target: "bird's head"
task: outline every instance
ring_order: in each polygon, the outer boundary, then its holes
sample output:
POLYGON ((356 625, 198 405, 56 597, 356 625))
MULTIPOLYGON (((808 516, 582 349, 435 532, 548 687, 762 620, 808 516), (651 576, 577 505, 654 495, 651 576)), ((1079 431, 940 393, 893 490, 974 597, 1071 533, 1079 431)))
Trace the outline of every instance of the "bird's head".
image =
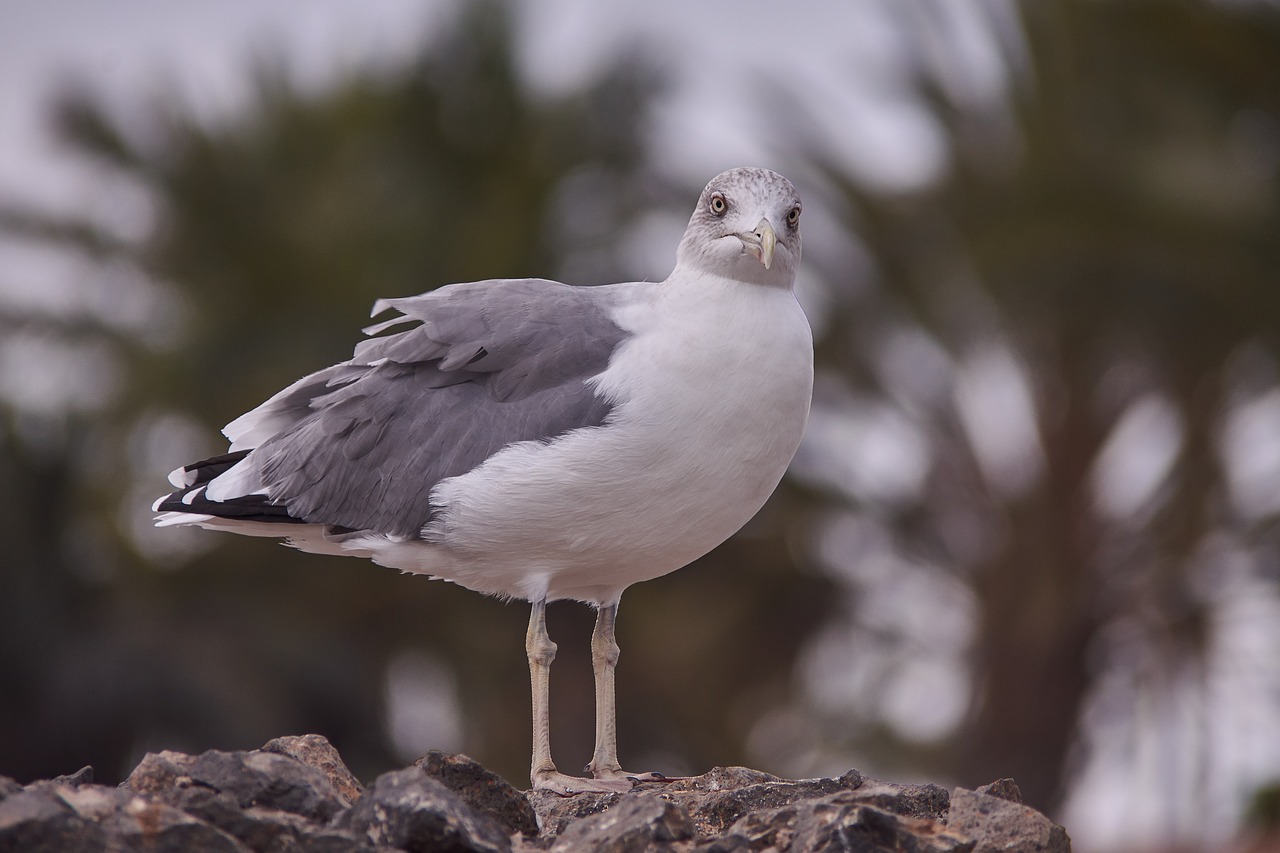
POLYGON ((677 267, 694 268, 742 281, 792 288, 801 254, 800 219, 801 203, 795 188, 788 179, 773 171, 756 168, 736 168, 718 175, 704 189, 678 249, 677 267))

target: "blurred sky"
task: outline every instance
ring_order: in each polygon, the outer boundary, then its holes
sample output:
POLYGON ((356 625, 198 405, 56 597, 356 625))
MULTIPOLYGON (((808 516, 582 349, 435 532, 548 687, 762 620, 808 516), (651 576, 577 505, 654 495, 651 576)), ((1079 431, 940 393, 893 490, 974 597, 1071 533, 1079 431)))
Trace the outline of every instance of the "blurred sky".
MULTIPOLYGON (((556 93, 571 89, 625 51, 638 50, 667 76, 651 130, 660 173, 694 189, 723 169, 747 164, 776 167, 798 132, 796 114, 816 124, 809 138, 833 140, 825 153, 871 187, 908 187, 929 182, 945 167, 943 136, 903 82, 918 51, 903 46, 903 8, 885 0, 863 0, 834 10, 820 0, 800 0, 780 15, 775 3, 751 0, 728 5, 656 0, 642 4, 596 4, 583 0, 530 0, 513 5, 522 70, 534 91, 556 93)), ((178 100, 212 122, 235 114, 251 98, 253 60, 282 62, 300 86, 322 88, 352 68, 394 67, 445 26, 460 6, 453 2, 303 0, 153 3, 146 0, 20 0, 0 10, 0 203, 82 215, 124 239, 143 238, 154 223, 154 206, 138 189, 70 153, 53 137, 47 107, 60 90, 87 84, 137 138, 145 139, 152 106, 178 100)), ((49 246, 0 237, 0 304, 46 312, 66 311, 86 299, 84 260, 49 246)), ((986 29, 970 11, 938 3, 949 36, 937 48, 962 99, 998 98, 1005 76, 986 29)), ((56 354, 44 354, 45 375, 0 365, 0 389, 29 410, 89 405, 109 391, 109 383, 87 388, 75 370, 55 370, 56 354)), ((814 183, 792 172, 809 208, 805 253, 813 260, 828 252, 856 280, 858 258, 814 183)), ((662 278, 670 269, 683 220, 655 217, 625 243, 632 275, 662 278)), ((816 330, 822 329, 822 289, 802 274, 798 294, 816 330)))
MULTIPOLYGON (((942 147, 925 114, 893 88, 902 52, 882 1, 870 0, 835 10, 820 0, 793 2, 781 16, 776 3, 753 0, 726 5, 655 0, 642 4, 596 4, 580 0, 531 0, 516 5, 523 66, 532 84, 549 91, 569 87, 601 67, 620 50, 637 43, 671 73, 672 90, 662 105, 657 132, 671 174, 698 183, 728 166, 763 162, 783 135, 758 108, 766 78, 787 80, 844 141, 837 153, 860 173, 894 185, 927 181, 942 166, 942 147)), ((75 0, 20 1, 6 5, 0 19, 0 194, 65 206, 82 205, 89 176, 66 159, 50 137, 42 113, 50 95, 72 80, 87 80, 119 110, 136 112, 145 95, 176 90, 201 114, 213 117, 234 111, 249 94, 246 58, 256 53, 283 57, 303 84, 321 86, 354 65, 388 64, 409 55, 455 6, 449 3, 396 0, 280 0, 270 3, 235 0, 220 3, 75 0)), ((982 30, 960 12, 955 17, 953 50, 964 56, 967 84, 978 98, 1002 84, 1001 71, 982 30)))
POLYGON ((133 0, 105 3, 94 0, 18 0, 0 14, 0 194, 62 206, 81 203, 89 175, 75 167, 53 141, 45 121, 45 107, 58 88, 74 81, 88 81, 119 110, 135 109, 148 94, 176 90, 204 115, 215 116, 236 110, 250 93, 246 59, 255 51, 281 51, 302 81, 321 86, 354 63, 389 62, 410 54, 430 20, 426 10, 437 6, 397 0, 365 0, 359 4, 325 0, 282 0, 266 4, 240 0, 211 4, 183 0, 161 3, 133 0))
MULTIPOLYGON (((943 134, 904 82, 921 49, 903 44, 903 22, 920 12, 887 0, 860 0, 835 9, 820 0, 798 0, 780 14, 776 3, 754 0, 725 4, 656 0, 640 4, 597 4, 584 0, 527 0, 514 4, 521 67, 534 90, 552 93, 572 88, 623 51, 638 50, 668 75, 652 130, 659 172, 694 189, 724 169, 746 164, 782 168, 779 156, 799 133, 797 114, 814 123, 809 139, 830 140, 826 154, 869 187, 902 188, 928 183, 946 167, 943 134)), ((148 108, 176 93, 192 114, 214 120, 235 114, 253 93, 250 72, 254 58, 283 62, 301 86, 321 88, 352 68, 390 67, 411 55, 457 12, 456 2, 302 0, 153 3, 146 0, 17 0, 0 10, 0 202, 83 215, 124 239, 145 237, 153 223, 154 208, 138 190, 68 152, 52 135, 46 107, 61 89, 88 84, 137 137, 146 138, 148 108)), ((998 100, 1007 81, 978 5, 931 4, 932 25, 948 34, 928 44, 959 101, 998 100)), ((79 304, 86 275, 80 260, 53 247, 0 238, 0 302, 48 312, 79 304)), ((819 186, 792 172, 809 208, 805 254, 857 279, 862 258, 825 207, 819 186)), ((647 278, 666 276, 684 221, 659 217, 648 222, 625 244, 632 274, 647 278)), ((24 371, 0 370, 0 386, 28 408, 47 408, 100 398, 93 388, 74 388, 74 372, 61 371, 62 381, 41 381, 24 371)), ((802 270, 798 293, 816 331, 822 331, 824 295, 802 270)))

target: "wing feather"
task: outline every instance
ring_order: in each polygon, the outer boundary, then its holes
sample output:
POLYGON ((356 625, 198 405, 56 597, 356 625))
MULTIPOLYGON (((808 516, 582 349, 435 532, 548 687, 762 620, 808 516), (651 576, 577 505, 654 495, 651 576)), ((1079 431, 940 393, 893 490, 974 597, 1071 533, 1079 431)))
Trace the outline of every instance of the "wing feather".
MULTIPOLYGON (((419 296, 378 301, 374 313, 391 308, 402 314, 365 330, 378 335, 358 344, 352 359, 302 378, 225 428, 233 453, 250 451, 239 464, 250 466, 247 493, 225 501, 228 516, 246 514, 245 500, 258 506, 255 519, 316 523, 407 537, 417 536, 432 516, 431 492, 439 481, 468 472, 501 449, 516 442, 551 439, 570 430, 601 425, 613 406, 586 381, 603 371, 627 333, 612 319, 613 308, 637 295, 636 284, 579 288, 540 279, 482 281, 451 286, 419 296), (383 333, 407 322, 415 325, 390 334, 383 333)), ((218 515, 219 502, 202 495, 183 505, 183 494, 208 482, 207 477, 159 502, 166 509, 218 515)))

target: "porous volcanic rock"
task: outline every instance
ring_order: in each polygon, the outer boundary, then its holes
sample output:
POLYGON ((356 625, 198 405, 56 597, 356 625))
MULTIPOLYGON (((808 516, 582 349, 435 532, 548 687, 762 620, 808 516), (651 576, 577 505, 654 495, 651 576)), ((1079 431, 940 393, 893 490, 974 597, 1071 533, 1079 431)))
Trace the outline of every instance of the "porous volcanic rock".
POLYGON ((94 783, 92 768, 25 786, 0 776, 0 851, 83 853, 116 850, 204 853, 379 853, 390 851, 476 851, 491 853, 690 851, 718 853, 757 851, 903 851, 907 853, 1070 853, 1070 842, 1063 828, 1024 804, 1013 780, 1003 779, 974 790, 895 784, 867 778, 855 770, 833 778, 790 780, 742 767, 716 768, 700 776, 637 784, 632 792, 561 796, 539 791, 521 792, 468 757, 433 751, 409 767, 383 774, 364 788, 346 767, 335 749, 320 735, 277 738, 258 750, 149 753, 118 788, 94 783))

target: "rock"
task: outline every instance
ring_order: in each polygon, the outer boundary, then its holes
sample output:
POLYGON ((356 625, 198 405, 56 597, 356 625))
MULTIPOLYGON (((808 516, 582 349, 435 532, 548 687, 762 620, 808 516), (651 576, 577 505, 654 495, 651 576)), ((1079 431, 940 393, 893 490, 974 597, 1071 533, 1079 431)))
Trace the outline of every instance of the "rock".
POLYGON ((369 848, 357 834, 283 810, 254 806, 242 807, 232 795, 197 786, 186 789, 182 795, 172 798, 185 812, 229 834, 254 851, 334 850, 351 851, 369 848))
POLYGON ((742 767, 717 768, 701 776, 640 784, 627 794, 605 793, 563 797, 535 790, 523 794, 468 757, 433 751, 408 768, 381 775, 364 791, 325 738, 309 735, 274 739, 259 750, 188 755, 175 752, 148 754, 119 789, 92 783, 92 769, 24 786, 0 776, 0 851, 94 853, 119 850, 184 851, 196 853, 388 853, 392 851, 484 851, 490 853, 566 853, 570 851, 712 853, 771 851, 902 851, 906 853, 991 853, 995 851, 1065 853, 1071 846, 1065 830, 1023 803, 1015 782, 1006 779, 972 790, 886 783, 852 771, 835 778, 788 780, 742 767))
POLYGON ((509 835, 521 834, 527 837, 536 836, 539 831, 536 813, 526 796, 500 777, 465 755, 455 755, 433 750, 414 763, 428 775, 437 780, 460 797, 470 807, 495 819, 509 835))
POLYGON ((68 850, 94 849, 91 844, 99 841, 100 832, 77 815, 73 809, 58 797, 53 785, 37 783, 29 788, 12 792, 0 801, 0 850, 9 851, 44 850, 68 850))
POLYGON ((973 853, 1070 853, 1070 841, 1065 829, 1030 807, 995 796, 962 788, 956 788, 952 795, 947 824, 952 830, 967 835, 977 841, 973 853))
POLYGON ((838 778, 789 781, 743 768, 716 768, 693 781, 691 792, 671 791, 676 801, 685 804, 701 834, 706 837, 714 837, 749 813, 783 807, 799 800, 824 796, 842 790, 856 789, 863 784, 863 777, 855 770, 838 778))
POLYGON ((79 815, 102 829, 107 850, 137 850, 182 852, 196 850, 214 853, 243 853, 247 848, 230 835, 176 808, 122 791, 89 785, 63 795, 79 815))
MULTIPOLYGON (((701 776, 663 782, 643 783, 636 790, 656 794, 686 809, 701 838, 715 838, 737 821, 748 814, 777 809, 799 801, 820 798, 843 791, 857 791, 861 802, 901 816, 937 820, 946 814, 949 797, 947 790, 935 785, 894 785, 867 779, 854 769, 837 778, 787 780, 744 767, 716 768, 701 776)), ((568 799, 546 792, 530 791, 528 796, 536 811, 543 834, 558 835, 574 822, 606 810, 617 803, 620 795, 611 793, 581 794, 568 799)))
POLYGON ((813 800, 807 800, 778 809, 746 815, 725 832, 724 843, 746 850, 762 850, 767 849, 817 851, 821 850, 898 851, 905 853, 968 853, 975 847, 972 840, 930 820, 900 815, 869 805, 857 794, 844 792, 813 800))
MULTIPOLYGON (((565 797, 545 791, 531 790, 526 792, 526 796, 536 814, 541 837, 559 837, 574 823, 602 812, 616 804, 621 798, 621 794, 588 792, 569 797, 565 797)), ((639 790, 645 790, 643 786, 638 786, 639 790)))
POLYGON ((86 765, 73 774, 64 775, 56 777, 52 780, 55 783, 68 785, 74 787, 84 784, 92 783, 93 779, 93 767, 86 765))
POLYGON ((475 811, 457 795, 436 779, 430 777, 418 766, 382 774, 354 807, 343 816, 340 824, 375 845, 425 853, 440 851, 484 851, 488 853, 506 853, 512 849, 511 841, 503 827, 493 818, 475 811))
POLYGON ((304 743, 286 743, 303 739, 280 739, 273 741, 282 752, 233 752, 209 751, 197 756, 168 752, 147 755, 124 783, 126 788, 172 806, 230 834, 254 851, 313 849, 357 849, 362 843, 356 834, 339 830, 323 831, 319 828, 352 804, 329 780, 336 777, 347 788, 354 780, 326 740, 315 736, 304 743), (321 764, 336 760, 337 766, 325 770, 283 753, 284 748, 293 748, 321 764))
POLYGON ((1023 804, 1023 798, 1019 787, 1013 779, 1005 778, 980 787, 975 790, 979 793, 990 795, 1019 804, 1023 804))
POLYGON ((260 751, 242 752, 226 752, 211 750, 194 757, 174 752, 148 753, 123 785, 130 790, 155 796, 180 807, 194 796, 205 802, 204 790, 227 795, 241 808, 256 806, 288 812, 313 820, 326 821, 350 805, 338 793, 324 772, 285 755, 260 751))
POLYGON ((860 798, 865 802, 895 814, 917 818, 939 821, 945 818, 950 804, 950 795, 946 789, 934 784, 898 784, 868 780, 859 790, 860 798))
POLYGON ((574 851, 589 850, 599 853, 634 853, 671 848, 673 842, 690 841, 696 837, 696 831, 692 820, 686 811, 668 800, 652 794, 622 796, 613 807, 572 824, 555 841, 551 849, 556 853, 570 853, 574 851))
POLYGON ((323 772, 340 799, 348 806, 354 804, 362 795, 363 787, 342 761, 336 749, 321 735, 309 734, 300 736, 290 736, 273 739, 262 747, 262 751, 287 756, 323 772))
POLYGON ((72 853, 118 850, 147 850, 156 853, 180 853, 185 850, 205 853, 248 853, 249 849, 228 834, 177 809, 121 790, 92 785, 75 787, 54 782, 38 782, 4 799, 0 804, 0 851, 72 853))

